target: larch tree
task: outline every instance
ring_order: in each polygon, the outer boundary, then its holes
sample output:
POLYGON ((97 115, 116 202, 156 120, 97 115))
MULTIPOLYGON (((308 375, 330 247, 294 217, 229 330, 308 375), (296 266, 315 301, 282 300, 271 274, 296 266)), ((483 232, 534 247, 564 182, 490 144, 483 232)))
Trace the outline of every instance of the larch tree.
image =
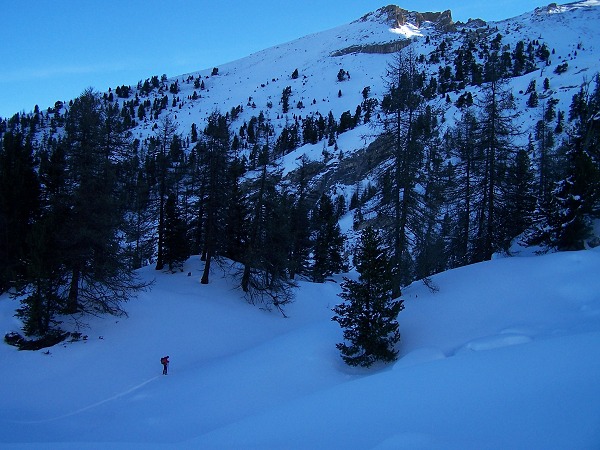
POLYGON ((202 229, 202 240, 201 257, 205 264, 201 284, 208 284, 210 268, 213 257, 224 255, 226 248, 226 232, 227 210, 230 204, 233 181, 230 177, 230 165, 232 161, 230 143, 229 128, 226 117, 217 112, 213 112, 209 118, 198 149, 198 155, 202 172, 200 192, 200 204, 199 225, 202 229))
POLYGON ((11 287, 18 278, 24 275, 27 250, 27 239, 32 225, 40 212, 40 184, 35 168, 32 145, 19 133, 5 132, 0 142, 0 293, 11 287))
POLYGON ((334 212, 334 206, 329 196, 323 193, 317 205, 313 218, 315 233, 313 244, 313 257, 314 261, 311 270, 311 274, 313 281, 320 282, 324 282, 326 277, 342 271, 346 265, 344 262, 344 237, 339 226, 337 217, 334 212))
POLYGON ((456 126, 452 131, 450 138, 451 156, 455 157, 456 162, 453 167, 452 183, 449 190, 449 196, 452 200, 449 205, 450 214, 452 218, 450 250, 454 266, 460 266, 470 264, 473 260, 473 239, 475 227, 473 211, 478 197, 476 167, 481 158, 480 150, 476 143, 479 129, 476 115, 472 108, 465 108, 461 117, 456 126))
POLYGON ((421 93, 424 83, 424 76, 418 69, 418 62, 415 54, 409 48, 397 53, 395 58, 388 68, 387 83, 387 91, 381 104, 383 114, 384 138, 389 149, 389 163, 385 167, 380 177, 382 189, 381 200, 377 206, 381 225, 386 241, 390 243, 393 275, 393 296, 397 299, 401 294, 401 286, 413 282, 414 263, 411 253, 411 236, 416 235, 417 229, 421 224, 419 218, 423 192, 416 188, 423 170, 427 132, 421 124, 425 110, 425 99, 421 93))
POLYGON ((108 139, 111 133, 119 134, 124 132, 110 123, 111 117, 99 95, 91 90, 87 90, 74 101, 67 115, 65 126, 66 172, 66 186, 70 208, 63 219, 60 244, 64 262, 70 273, 69 285, 65 308, 65 313, 89 312, 119 314, 124 313, 121 304, 130 299, 133 292, 144 287, 127 263, 119 236, 120 227, 123 221, 123 208, 119 202, 122 198, 117 191, 117 177, 125 136, 121 135, 108 139))
POLYGON ((157 198, 158 202, 157 247, 156 270, 163 270, 165 264, 164 255, 165 208, 169 192, 169 154, 168 150, 176 134, 177 128, 177 123, 172 119, 170 115, 167 115, 159 121, 159 125, 156 131, 156 135, 154 141, 155 155, 158 187, 157 198))
POLYGON ((242 259, 241 287, 251 304, 263 303, 267 308, 274 307, 284 314, 283 306, 292 301, 295 284, 289 275, 289 253, 292 245, 289 230, 291 203, 285 192, 280 192, 277 187, 281 179, 280 171, 270 163, 272 151, 270 144, 271 126, 269 120, 259 120, 258 125, 257 145, 261 148, 257 158, 259 172, 246 193, 247 231, 242 259))
POLYGON ((506 175, 507 169, 517 152, 514 140, 519 133, 515 125, 516 114, 513 96, 507 85, 500 77, 502 72, 497 55, 491 54, 487 68, 490 81, 484 86, 482 100, 479 106, 480 110, 479 119, 480 126, 477 141, 481 158, 476 167, 476 171, 479 177, 477 189, 481 196, 477 204, 476 239, 474 249, 474 261, 490 260, 495 252, 503 250, 507 238, 506 231, 501 225, 508 214, 508 203, 505 195, 507 183, 506 175))

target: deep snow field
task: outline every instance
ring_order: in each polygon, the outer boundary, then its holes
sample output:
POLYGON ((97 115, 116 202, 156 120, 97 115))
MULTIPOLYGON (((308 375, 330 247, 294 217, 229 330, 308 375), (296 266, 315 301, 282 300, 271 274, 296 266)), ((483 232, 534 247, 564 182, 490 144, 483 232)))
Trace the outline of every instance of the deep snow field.
MULTIPOLYGON (((3 373, 0 388, 0 449, 215 448, 472 449, 600 449, 600 250, 586 251, 499 259, 445 272, 432 278, 439 291, 433 294, 419 281, 404 290, 405 310, 398 315, 402 336, 398 362, 365 369, 345 367, 335 347, 343 332, 331 319, 331 307, 339 302, 341 276, 324 284, 301 282, 294 302, 286 310, 289 319, 245 303, 234 282, 216 265, 209 285, 200 285, 202 264, 197 256, 189 260, 183 273, 158 273, 150 266, 140 271, 143 278, 156 279, 153 289, 127 305, 129 318, 95 317, 83 331, 89 339, 51 347, 50 353, 19 351, 3 343, 0 348, 3 373), (172 360, 168 376, 161 375, 160 357, 168 354, 172 360)), ((20 328, 13 314, 17 304, 5 296, 0 298, 0 330, 6 332, 20 328)))

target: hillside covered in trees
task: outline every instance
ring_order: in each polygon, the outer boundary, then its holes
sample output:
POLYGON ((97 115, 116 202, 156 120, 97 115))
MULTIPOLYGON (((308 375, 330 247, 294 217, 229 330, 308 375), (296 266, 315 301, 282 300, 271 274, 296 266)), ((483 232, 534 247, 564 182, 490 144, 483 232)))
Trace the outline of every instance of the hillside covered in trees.
POLYGON ((200 283, 210 284, 213 264, 232 264, 231 276, 248 302, 285 314, 299 279, 320 283, 355 266, 355 250, 364 230, 378 230, 377 247, 389 256, 389 300, 401 299, 403 287, 447 270, 515 253, 524 248, 541 252, 585 249, 599 244, 593 227, 600 210, 600 82, 597 71, 600 8, 585 3, 545 7, 508 21, 453 23, 450 13, 415 14, 390 5, 349 24, 271 48, 226 65, 177 77, 153 76, 133 86, 123 85, 104 93, 86 89, 78 98, 0 120, 0 291, 12 293, 24 329, 5 337, 23 348, 45 346, 65 339, 64 317, 77 323, 91 314, 126 314, 125 302, 152 283, 138 279, 136 270, 149 265, 160 271, 179 272, 190 255, 199 255, 205 266, 200 283))

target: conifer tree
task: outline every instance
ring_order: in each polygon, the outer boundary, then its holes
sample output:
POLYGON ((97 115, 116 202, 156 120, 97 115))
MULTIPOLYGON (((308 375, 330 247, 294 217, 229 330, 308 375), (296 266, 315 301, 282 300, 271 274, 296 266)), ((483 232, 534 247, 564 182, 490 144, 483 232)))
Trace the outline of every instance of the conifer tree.
POLYGON ((478 189, 481 195, 476 212, 478 218, 476 228, 476 239, 474 251, 475 261, 490 260, 494 252, 502 250, 507 238, 506 231, 502 226, 502 219, 508 215, 508 204, 505 196, 507 180, 506 173, 512 155, 516 153, 515 149, 514 140, 518 133, 515 123, 516 114, 513 96, 506 83, 501 80, 498 75, 501 71, 498 67, 498 62, 491 58, 488 62, 489 75, 492 80, 484 87, 479 119, 480 126, 478 140, 482 159, 478 163, 476 169, 480 178, 478 189))
MULTIPOLYGON (((507 173, 506 212, 502 226, 506 231, 505 235, 506 237, 503 247, 506 252, 508 250, 511 240, 520 235, 530 227, 532 223, 536 201, 534 180, 534 176, 529 156, 526 150, 521 149, 517 153, 515 160, 508 168, 507 173)), ((529 146, 533 148, 533 143, 529 146)))
POLYGON ((343 254, 344 244, 344 237, 339 226, 337 217, 334 212, 334 206, 329 196, 323 193, 318 203, 314 220, 315 222, 314 227, 316 231, 313 246, 313 255, 314 261, 311 272, 313 281, 319 282, 323 282, 327 276, 341 272, 345 267, 343 254))
POLYGON ((123 314, 121 303, 128 300, 134 292, 144 286, 128 265, 119 238, 120 227, 123 220, 122 196, 118 194, 118 174, 120 158, 124 153, 128 140, 122 129, 116 122, 115 110, 111 110, 105 106, 97 93, 87 90, 74 101, 68 113, 65 126, 66 174, 67 199, 69 207, 63 219, 60 244, 64 263, 70 273, 69 285, 65 309, 67 313, 87 312, 123 314))
POLYGON ((423 77, 418 69, 418 64, 415 54, 410 50, 399 52, 388 69, 388 89, 382 101, 384 136, 388 144, 390 163, 380 179, 382 187, 387 184, 388 189, 378 206, 381 223, 385 223, 384 235, 391 248, 391 254, 394 277, 394 298, 401 295, 400 287, 413 281, 413 264, 410 238, 418 232, 420 208, 422 194, 417 188, 418 180, 423 167, 424 154, 427 135, 432 135, 422 125, 425 112, 424 99, 420 92, 423 87, 423 77))
POLYGON ((286 114, 289 110, 289 101, 292 93, 292 89, 290 85, 283 89, 281 100, 282 106, 282 112, 286 114))
POLYGON ((443 206, 447 200, 447 183, 445 169, 441 152, 442 143, 437 135, 436 116, 428 106, 421 116, 419 122, 425 153, 424 163, 420 177, 420 183, 423 188, 423 192, 420 201, 420 213, 417 217, 417 230, 414 247, 415 258, 415 279, 425 279, 432 275, 448 269, 448 256, 442 233, 443 206))
POLYGON ((246 171, 245 164, 245 160, 236 154, 229 165, 228 174, 228 178, 231 183, 226 211, 225 244, 224 255, 235 261, 242 261, 247 235, 247 225, 244 221, 248 214, 244 200, 244 193, 242 187, 243 177, 246 171))
POLYGON ((61 247, 62 226, 69 210, 68 195, 66 185, 66 155, 61 141, 47 140, 39 153, 40 160, 39 175, 42 189, 40 214, 32 225, 27 237, 26 271, 23 277, 16 282, 14 293, 20 300, 20 306, 17 310, 17 316, 23 321, 23 330, 27 336, 41 337, 58 333, 59 321, 55 318, 65 310, 65 292, 69 277, 69 272, 63 261, 64 257, 61 247))
POLYGON ((16 286, 15 295, 20 298, 20 306, 17 310, 17 316, 23 321, 23 330, 26 336, 44 337, 59 332, 59 321, 56 317, 64 312, 64 288, 68 282, 68 273, 61 261, 61 249, 57 238, 59 234, 57 230, 60 226, 60 219, 55 212, 50 211, 35 222, 28 237, 29 249, 26 274, 16 286))
POLYGON ((40 212, 40 184, 35 170, 32 146, 21 135, 10 132, 5 132, 0 143, 0 293, 9 288, 12 283, 24 275, 25 268, 23 264, 27 258, 27 240, 32 224, 40 212))
POLYGON ((158 199, 158 216, 157 233, 158 237, 157 246, 156 270, 162 270, 165 264, 163 252, 164 246, 165 212, 165 207, 170 189, 168 148, 173 140, 178 124, 167 114, 160 122, 160 124, 156 131, 156 136, 151 142, 155 150, 155 157, 157 169, 157 174, 158 190, 157 195, 158 199))
POLYGON ((449 208, 453 213, 453 223, 451 236, 450 251, 454 262, 453 266, 467 265, 473 261, 473 245, 475 224, 472 212, 477 204, 479 192, 477 185, 478 175, 476 169, 477 163, 481 159, 480 150, 476 144, 479 128, 475 113, 471 108, 467 108, 452 133, 452 156, 456 156, 457 162, 453 169, 453 183, 449 193, 450 203, 449 208))
POLYGON ((151 261, 155 253, 155 243, 153 231, 155 230, 154 220, 155 214, 152 207, 151 196, 151 190, 148 169, 144 166, 148 163, 147 159, 143 164, 136 155, 131 159, 126 175, 127 183, 124 187, 126 198, 126 209, 125 220, 122 226, 126 237, 126 246, 131 267, 135 269, 141 268, 146 261, 151 261))
POLYGON ((339 296, 345 301, 333 308, 335 315, 332 320, 338 322, 343 329, 344 342, 336 344, 342 358, 348 365, 368 367, 377 361, 389 362, 396 359, 398 352, 395 346, 400 340, 397 318, 400 311, 404 308, 402 300, 394 300, 392 293, 393 277, 388 256, 383 248, 383 241, 378 232, 371 227, 366 227, 361 234, 354 258, 354 263, 359 274, 358 281, 345 278, 341 286, 343 291, 339 296))
POLYGON ((594 91, 590 91, 591 83, 585 83, 577 94, 573 98, 570 114, 572 124, 567 132, 568 140, 563 143, 558 150, 562 155, 563 169, 557 182, 547 209, 545 219, 538 226, 530 243, 539 244, 549 249, 563 250, 579 250, 584 248, 592 230, 592 220, 600 216, 598 209, 600 201, 600 129, 597 118, 600 113, 600 78, 596 76, 595 81, 596 85, 594 91))
POLYGON ((56 316, 60 314, 98 313, 125 314, 121 304, 130 299, 135 291, 144 288, 146 284, 138 280, 127 260, 121 238, 124 212, 122 186, 119 180, 128 142, 116 105, 108 104, 96 93, 88 89, 72 103, 66 115, 64 138, 45 140, 39 154, 40 158, 39 176, 42 188, 42 207, 27 236, 26 272, 15 291, 22 301, 17 314, 22 318, 26 334, 44 337, 58 332, 56 316))
POLYGON ((260 149, 257 160, 260 168, 260 173, 253 182, 246 195, 246 206, 248 226, 242 258, 243 267, 240 286, 251 304, 263 303, 267 308, 276 307, 285 317, 284 306, 293 300, 293 289, 296 285, 289 275, 289 253, 292 246, 289 230, 289 223, 291 204, 286 194, 278 192, 277 185, 281 179, 281 172, 269 162, 272 152, 270 144, 272 129, 271 123, 263 118, 258 120, 258 141, 260 149))
POLYGON ((232 185, 230 178, 229 166, 231 161, 229 127, 226 118, 217 112, 213 112, 209 118, 208 122, 203 134, 203 139, 198 151, 202 174, 202 184, 200 188, 200 204, 199 225, 202 230, 202 259, 205 263, 201 284, 208 284, 211 262, 213 257, 222 255, 226 247, 224 240, 227 215, 226 209, 230 203, 229 198, 232 185))
POLYGON ((187 239, 186 225, 181 216, 177 203, 177 196, 172 192, 168 197, 165 206, 165 219, 164 242, 163 254, 164 262, 168 267, 169 271, 173 272, 181 268, 186 259, 189 257, 189 247, 187 239))
POLYGON ((308 273, 307 262, 311 248, 310 235, 309 209, 307 197, 308 193, 308 182, 309 182, 307 157, 301 157, 301 164, 297 171, 298 177, 296 183, 296 196, 295 203, 292 207, 290 215, 290 229, 292 245, 290 253, 290 278, 294 279, 295 275, 299 273, 308 273))
POLYGON ((545 117, 546 109, 546 103, 544 103, 542 110, 542 119, 537 122, 534 136, 537 143, 537 183, 538 187, 537 192, 538 201, 542 206, 547 204, 550 198, 553 183, 555 182, 556 157, 554 149, 555 145, 554 135, 545 117))

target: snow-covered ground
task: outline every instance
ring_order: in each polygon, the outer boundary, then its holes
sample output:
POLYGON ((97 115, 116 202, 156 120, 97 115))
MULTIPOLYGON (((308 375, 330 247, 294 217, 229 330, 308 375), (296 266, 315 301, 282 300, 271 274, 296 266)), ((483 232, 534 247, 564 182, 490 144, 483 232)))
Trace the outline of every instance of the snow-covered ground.
MULTIPOLYGON (((157 278, 153 289, 127 305, 129 318, 94 318, 84 331, 89 340, 63 344, 45 351, 21 352, 7 345, 0 345, 3 374, 0 386, 0 449, 79 448, 378 448, 459 448, 463 449, 512 448, 599 448, 600 438, 600 250, 500 259, 454 270, 432 277, 440 292, 432 293, 419 282, 404 290, 405 309, 399 316, 402 338, 398 362, 365 370, 345 367, 334 345, 341 340, 341 328, 331 320, 331 307, 339 302, 339 280, 322 284, 300 283, 295 302, 287 308, 288 319, 245 303, 234 283, 216 267, 209 285, 200 285, 202 264, 196 256, 189 260, 183 273, 165 274, 146 267, 140 273, 145 279, 157 278), (169 376, 161 375, 160 357, 169 354, 171 361, 169 376)), ((0 330, 6 332, 20 327, 13 317, 16 303, 5 296, 0 298, 0 330)))

